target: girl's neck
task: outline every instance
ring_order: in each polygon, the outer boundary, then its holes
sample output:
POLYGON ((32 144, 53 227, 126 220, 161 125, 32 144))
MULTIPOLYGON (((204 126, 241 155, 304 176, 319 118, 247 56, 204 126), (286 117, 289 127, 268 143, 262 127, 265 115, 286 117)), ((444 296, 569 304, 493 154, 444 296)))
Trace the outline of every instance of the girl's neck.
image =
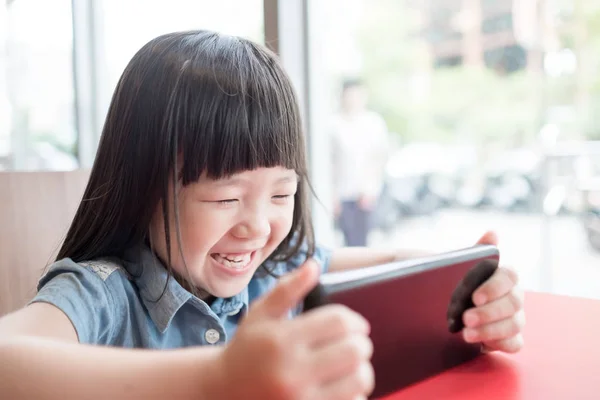
MULTIPOLYGON (((190 283, 188 279, 186 279, 175 271, 171 269, 172 278, 176 280, 185 290, 189 292, 193 295, 210 305, 214 301, 215 297, 203 289, 196 287, 190 283)), ((165 267, 167 266, 167 263, 155 252, 150 239, 150 234, 146 240, 145 238, 145 243, 156 258, 162 262, 165 267)))
POLYGON ((173 272, 173 277, 184 289, 205 302, 210 305, 214 301, 215 297, 213 296, 205 290, 194 286, 186 279, 181 276, 174 271, 173 272))

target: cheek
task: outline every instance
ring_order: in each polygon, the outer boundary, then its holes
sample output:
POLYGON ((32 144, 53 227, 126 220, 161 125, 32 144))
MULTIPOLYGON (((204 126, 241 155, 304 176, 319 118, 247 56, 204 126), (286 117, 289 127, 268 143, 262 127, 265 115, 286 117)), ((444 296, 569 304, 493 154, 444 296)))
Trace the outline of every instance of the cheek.
POLYGON ((294 208, 291 204, 290 208, 279 214, 272 220, 271 225, 272 234, 273 238, 279 242, 283 240, 287 235, 291 229, 293 220, 293 214, 294 208))
POLYGON ((180 217, 180 223, 182 238, 186 252, 191 252, 190 256, 198 256, 200 252, 206 251, 212 247, 217 240, 227 232, 227 221, 223 216, 205 209, 199 204, 190 203, 181 208, 180 217))

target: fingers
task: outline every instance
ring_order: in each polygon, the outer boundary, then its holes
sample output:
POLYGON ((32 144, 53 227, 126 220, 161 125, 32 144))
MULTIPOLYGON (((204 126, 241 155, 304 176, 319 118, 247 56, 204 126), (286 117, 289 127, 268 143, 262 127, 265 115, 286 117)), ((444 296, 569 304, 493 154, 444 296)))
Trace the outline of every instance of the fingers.
POLYGON ((359 368, 362 363, 368 362, 373 353, 373 345, 371 341, 367 336, 359 335, 353 335, 344 340, 335 342, 331 345, 322 347, 315 355, 311 362, 311 371, 316 374, 321 382, 327 382, 334 381, 351 374, 359 368))
POLYGON ((492 231, 487 231, 477 242, 477 244, 482 244, 493 245, 497 246, 498 244, 498 238, 496 233, 492 231))
POLYGON ((354 334, 361 334, 367 336, 370 332, 370 326, 367 320, 359 314, 344 306, 338 305, 329 305, 312 310, 295 318, 291 323, 293 326, 292 332, 299 338, 304 338, 308 341, 307 344, 312 347, 318 347, 328 342, 354 334))
POLYGON ((477 306, 481 306, 487 303, 500 298, 510 292, 515 287, 518 282, 518 278, 516 272, 505 267, 499 267, 493 275, 476 290, 474 291, 472 299, 474 304, 477 306))
POLYGON ((316 397, 320 400, 342 400, 351 399, 355 400, 360 399, 365 399, 373 390, 375 382, 375 378, 373 369, 370 363, 364 362, 357 368, 356 372, 341 379, 332 382, 321 389, 319 394, 316 397))
POLYGON ((471 300, 472 295, 478 288, 492 277, 493 277, 498 268, 498 263, 494 260, 483 260, 468 271, 455 290, 451 298, 451 302, 460 302, 464 300, 471 300))
POLYGON ((525 324, 525 315, 523 310, 519 310, 514 316, 488 324, 482 325, 476 328, 465 328, 463 331, 463 336, 465 341, 470 343, 483 342, 483 343, 507 339, 521 333, 521 331, 525 324))
POLYGON ((250 318, 280 318, 286 315, 288 311, 299 303, 317 283, 319 276, 319 268, 315 261, 311 259, 305 262, 303 266, 283 277, 272 291, 256 301, 249 315, 250 318))
POLYGON ((486 342, 483 345, 483 349, 485 352, 494 351, 500 351, 508 353, 515 353, 519 351, 523 348, 524 344, 524 340, 522 334, 518 334, 514 336, 506 339, 486 342))
POLYGON ((311 311, 302 315, 291 321, 289 333, 299 339, 303 339, 307 347, 306 352, 312 352, 308 366, 311 373, 320 383, 320 395, 316 398, 331 399, 345 399, 364 398, 372 389, 374 377, 369 361, 373 353, 373 345, 369 337, 370 327, 366 319, 359 314, 344 306, 338 305, 328 305, 311 311))
POLYGON ((522 290, 518 288, 515 288, 504 296, 498 299, 478 307, 467 310, 463 315, 463 319, 465 327, 475 328, 482 325, 498 321, 511 317, 523 308, 524 298, 524 294, 522 290))
POLYGON ((452 333, 459 332, 464 327, 463 320, 463 313, 474 306, 472 299, 474 291, 476 290, 494 274, 497 269, 498 262, 494 260, 484 260, 468 271, 453 293, 447 314, 449 328, 452 333))

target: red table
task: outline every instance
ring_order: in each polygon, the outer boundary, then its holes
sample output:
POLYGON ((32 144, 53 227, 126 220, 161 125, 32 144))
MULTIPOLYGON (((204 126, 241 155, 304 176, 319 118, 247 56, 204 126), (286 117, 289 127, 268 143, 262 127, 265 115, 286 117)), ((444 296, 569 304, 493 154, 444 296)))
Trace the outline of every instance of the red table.
POLYGON ((536 293, 526 293, 525 305, 527 321, 524 331, 525 346, 522 351, 514 355, 495 353, 488 354, 436 376, 413 385, 385 398, 385 400, 474 399, 491 400, 536 399, 551 400, 573 400, 600 399, 600 301, 536 293))

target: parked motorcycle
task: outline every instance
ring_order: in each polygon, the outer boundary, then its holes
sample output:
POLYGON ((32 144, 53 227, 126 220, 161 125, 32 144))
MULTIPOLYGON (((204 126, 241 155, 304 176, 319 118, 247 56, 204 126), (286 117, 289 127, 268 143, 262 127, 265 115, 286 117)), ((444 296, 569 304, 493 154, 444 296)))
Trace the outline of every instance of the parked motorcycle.
POLYGON ((378 213, 386 220, 385 225, 392 225, 398 222, 402 217, 429 215, 443 208, 454 204, 458 185, 458 176, 462 170, 468 168, 474 161, 475 151, 469 147, 449 147, 439 144, 425 143, 409 144, 391 156, 386 167, 384 190, 382 194, 381 203, 378 213))
POLYGON ((535 211, 539 202, 540 176, 541 158, 532 151, 524 148, 506 151, 499 154, 486 162, 481 166, 476 166, 461 177, 456 197, 456 203, 460 206, 467 208, 487 207, 498 210, 507 211, 535 211))

